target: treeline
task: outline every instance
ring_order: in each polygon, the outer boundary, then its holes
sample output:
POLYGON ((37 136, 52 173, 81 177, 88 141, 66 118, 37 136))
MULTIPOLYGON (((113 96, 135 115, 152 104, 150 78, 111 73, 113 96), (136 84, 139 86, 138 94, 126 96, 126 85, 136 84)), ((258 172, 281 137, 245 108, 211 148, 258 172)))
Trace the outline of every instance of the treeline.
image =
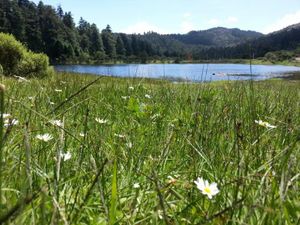
POLYGON ((157 58, 164 54, 157 49, 154 49, 150 43, 142 39, 140 35, 130 35, 113 33, 109 25, 100 32, 97 26, 88 22, 81 18, 77 27, 73 18, 71 12, 64 12, 60 6, 56 9, 39 1, 38 5, 28 0, 0 0, 0 32, 13 34, 17 39, 24 43, 33 51, 46 53, 49 57, 52 63, 76 63, 103 62, 119 60, 137 60, 146 62, 148 57, 157 58))
POLYGON ((37 5, 29 0, 0 0, 0 32, 9 33, 13 34, 18 40, 27 45, 28 48, 35 52, 42 52, 48 55, 52 63, 102 63, 122 61, 123 62, 140 62, 145 63, 150 61, 169 60, 177 62, 184 60, 192 61, 195 60, 210 60, 239 59, 263 57, 269 52, 275 51, 296 49, 299 45, 300 41, 300 26, 293 26, 278 32, 266 35, 251 31, 244 31, 237 29, 215 28, 204 31, 193 31, 183 35, 181 34, 161 35, 153 32, 149 32, 144 34, 131 34, 113 33, 109 25, 104 29, 100 31, 96 25, 88 22, 81 18, 77 26, 72 16, 71 12, 64 12, 60 6, 56 8, 39 2, 37 5))

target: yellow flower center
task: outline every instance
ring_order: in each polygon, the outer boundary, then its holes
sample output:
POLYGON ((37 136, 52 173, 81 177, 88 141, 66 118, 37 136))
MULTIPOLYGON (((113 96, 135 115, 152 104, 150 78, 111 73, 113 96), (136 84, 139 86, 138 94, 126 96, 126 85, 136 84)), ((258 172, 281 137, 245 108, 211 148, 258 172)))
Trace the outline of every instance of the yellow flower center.
POLYGON ((209 187, 205 187, 204 190, 205 193, 211 194, 211 189, 209 187))

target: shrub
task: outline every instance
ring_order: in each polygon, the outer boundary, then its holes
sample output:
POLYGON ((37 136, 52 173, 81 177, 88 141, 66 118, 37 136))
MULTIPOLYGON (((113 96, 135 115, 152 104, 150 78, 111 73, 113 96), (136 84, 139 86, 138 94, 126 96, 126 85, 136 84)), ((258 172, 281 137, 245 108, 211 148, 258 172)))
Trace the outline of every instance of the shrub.
POLYGON ((17 69, 17 74, 24 77, 35 77, 40 76, 38 77, 43 77, 47 75, 49 71, 49 61, 48 57, 44 54, 38 54, 31 52, 27 52, 24 56, 24 57, 20 62, 17 69))
POLYGON ((294 53, 289 51, 282 50, 280 51, 269 52, 265 54, 265 58, 270 61, 276 63, 274 62, 279 62, 287 60, 289 60, 293 59, 294 55, 294 53))
POLYGON ((49 66, 49 61, 48 57, 44 54, 36 53, 31 52, 11 35, 9 34, 0 33, 0 63, 3 68, 3 74, 8 76, 15 75, 26 77, 42 77, 48 75, 52 70, 49 66))
POLYGON ((26 48, 11 35, 2 33, 0 33, 0 64, 2 65, 3 69, 3 73, 6 75, 10 75, 14 74, 17 67, 21 59, 23 58, 26 51, 26 48))

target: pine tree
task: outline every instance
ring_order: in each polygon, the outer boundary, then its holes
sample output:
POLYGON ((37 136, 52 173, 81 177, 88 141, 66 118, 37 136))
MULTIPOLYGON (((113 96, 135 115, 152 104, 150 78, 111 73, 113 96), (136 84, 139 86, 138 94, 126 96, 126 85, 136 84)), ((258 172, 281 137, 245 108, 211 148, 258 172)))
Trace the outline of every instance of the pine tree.
POLYGON ((57 14, 60 19, 63 19, 64 15, 63 9, 62 9, 61 5, 59 5, 56 10, 57 14))
POLYGON ((111 28, 108 24, 107 27, 103 30, 102 31, 102 37, 104 48, 106 55, 113 59, 116 57, 116 41, 111 29, 111 28))
POLYGON ((126 56, 131 56, 132 54, 132 48, 130 40, 127 36, 126 34, 122 33, 120 34, 119 34, 121 38, 125 48, 126 52, 126 56))
POLYGON ((97 27, 95 24, 92 24, 90 28, 90 41, 91 43, 90 48, 90 52, 92 56, 96 59, 100 60, 104 58, 105 55, 104 48, 101 36, 97 27))
POLYGON ((120 35, 117 36, 116 47, 116 52, 119 58, 120 57, 124 57, 126 55, 126 51, 122 38, 121 39, 120 35))

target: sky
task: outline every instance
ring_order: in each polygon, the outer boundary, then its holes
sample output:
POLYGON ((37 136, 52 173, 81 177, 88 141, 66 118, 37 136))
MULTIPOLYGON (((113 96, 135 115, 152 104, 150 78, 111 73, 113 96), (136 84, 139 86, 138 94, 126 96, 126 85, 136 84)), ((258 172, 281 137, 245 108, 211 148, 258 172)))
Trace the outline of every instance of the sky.
MULTIPOLYGON (((300 0, 86 0, 82 1, 78 0, 43 0, 44 3, 56 7, 60 4, 64 11, 71 11, 75 21, 78 22, 80 17, 91 23, 95 23, 101 31, 108 23, 114 32, 135 33, 141 33, 149 31, 153 31, 164 34, 169 33, 186 33, 192 30, 203 30, 215 27, 239 28, 245 30, 252 30, 264 33, 269 33, 286 27, 296 23, 300 23, 300 0)), ((34 0, 37 4, 40 0, 34 0)))

